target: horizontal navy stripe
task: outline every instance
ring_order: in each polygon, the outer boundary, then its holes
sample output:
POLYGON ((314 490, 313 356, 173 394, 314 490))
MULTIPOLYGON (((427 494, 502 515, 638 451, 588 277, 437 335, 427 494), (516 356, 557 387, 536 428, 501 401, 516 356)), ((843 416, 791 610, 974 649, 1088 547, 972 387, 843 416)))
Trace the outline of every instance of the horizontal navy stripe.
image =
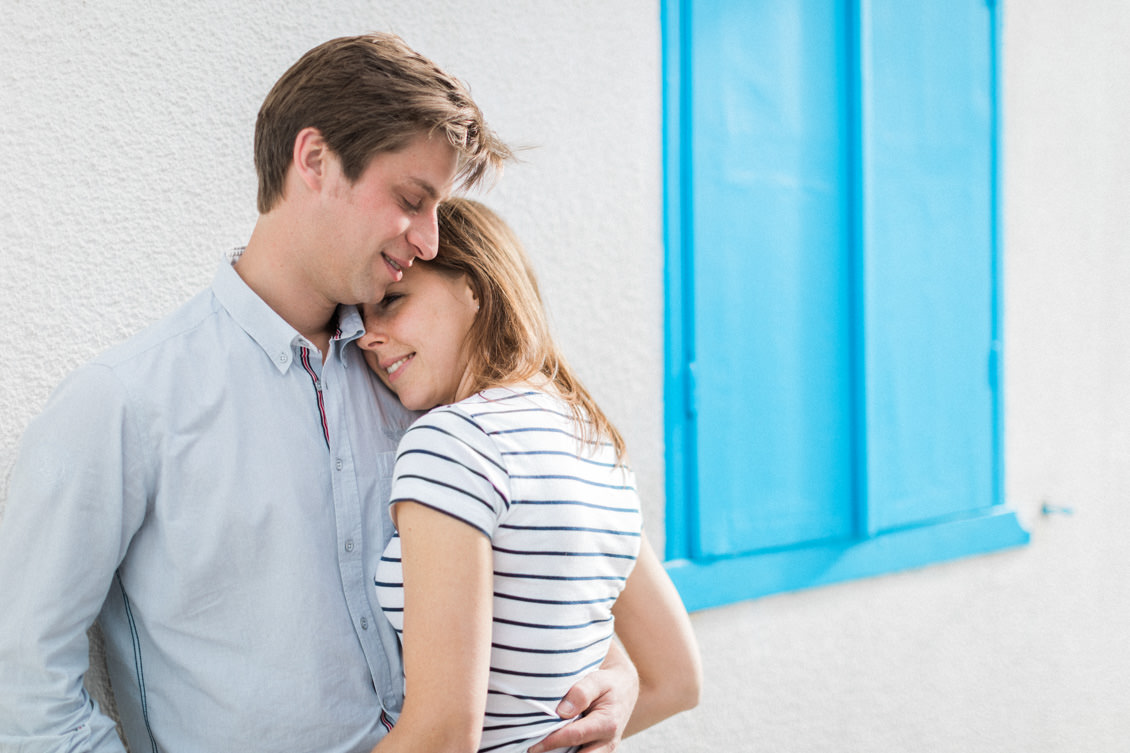
POLYGON ((483 726, 483 732, 509 729, 516 729, 544 724, 547 721, 556 721, 556 718, 541 714, 537 720, 520 724, 512 724, 483 726))
POLYGON ((550 506, 571 506, 602 510, 621 513, 635 513, 635 508, 631 507, 627 508, 602 505, 575 500, 542 500, 514 499, 511 504, 519 504, 529 506, 541 505, 550 506))
POLYGON ((564 673, 543 673, 523 672, 511 670, 506 670, 492 666, 489 670, 494 673, 515 676, 545 678, 560 678, 573 677, 584 673, 593 667, 600 665, 603 661, 603 656, 601 659, 584 666, 577 670, 564 673))
POLYGON ((562 531, 568 531, 598 533, 608 534, 621 536, 640 537, 640 532, 614 530, 612 529, 602 529, 583 527, 555 526, 523 526, 507 524, 503 524, 499 527, 514 530, 562 531))
POLYGON ((544 480, 557 480, 572 481, 590 486, 609 489, 631 491, 634 487, 627 485, 616 485, 592 481, 581 477, 566 475, 519 475, 513 474, 510 478, 515 479, 544 480))
POLYGON ((550 433, 563 435, 579 442, 582 439, 572 432, 556 428, 548 427, 523 427, 521 428, 487 431, 488 436, 497 436, 527 433, 550 433))
POLYGON ((507 451, 501 452, 502 457, 512 456, 516 457, 546 455, 568 457, 587 464, 604 468, 616 468, 617 464, 613 462, 607 462, 599 461, 574 453, 557 450, 527 450, 525 451, 507 451))
POLYGON ((511 651, 529 654, 538 654, 553 655, 571 653, 575 653, 589 649, 601 643, 611 639, 613 633, 608 633, 600 638, 583 646, 569 649, 539 649, 513 646, 496 643, 491 643, 492 647, 502 650, 511 651))
POLYGON ((583 576, 563 576, 525 573, 515 573, 495 570, 494 575, 498 577, 504 577, 521 580, 525 579, 559 581, 573 582, 582 581, 616 581, 621 582, 626 581, 626 576, 605 576, 601 575, 583 576))
POLYGON ((529 718, 533 717, 544 718, 547 716, 542 712, 505 713, 492 713, 488 711, 484 713, 484 717, 503 718, 529 718))
POLYGON ((520 700, 527 700, 551 702, 557 703, 562 699, 557 696, 548 696, 550 697, 525 695, 513 693, 509 693, 492 689, 488 689, 488 695, 499 695, 520 700))
POLYGON ((456 410, 451 406, 440 406, 432 411, 432 415, 437 416, 440 414, 457 418, 469 425, 473 427, 478 431, 485 433, 474 417, 460 410, 456 410))
MULTIPOLYGON (((484 428, 488 436, 501 436, 520 433, 550 433, 562 435, 571 439, 581 448, 586 448, 586 451, 601 450, 611 450, 613 446, 612 442, 602 437, 590 437, 579 435, 573 432, 548 426, 540 427, 527 427, 505 430, 501 429, 495 430, 484 428)), ((583 459, 583 455, 576 452, 566 453, 559 451, 546 451, 546 454, 555 454, 559 453, 569 457, 583 459)), ((526 451, 505 454, 515 454, 534 455, 542 453, 534 451, 526 451)), ((610 463, 605 467, 614 468, 619 467, 618 463, 610 463)))
POLYGON ((537 391, 527 389, 520 391, 510 391, 504 394, 496 396, 492 391, 491 397, 487 398, 484 393, 479 393, 479 399, 476 403, 484 406, 503 403, 514 399, 530 397, 540 395, 537 391))
POLYGON ((552 625, 522 622, 495 617, 492 621, 499 623, 536 629, 559 630, 572 630, 584 628, 594 625, 607 623, 612 621, 612 616, 609 617, 584 623, 580 623, 571 625, 552 625))
MULTIPOLYGON (((455 440, 499 469, 505 471, 505 470, 497 461, 470 445, 457 435, 441 427, 435 426, 431 424, 424 423, 413 425, 405 435, 406 437, 413 432, 432 431, 443 434, 455 440)), ((472 422, 473 427, 483 432, 483 428, 472 422)), ((455 415, 464 418, 461 414, 448 412, 451 415, 455 415)))
POLYGON ((538 599, 527 597, 522 597, 510 594, 500 593, 496 591, 493 595, 497 598, 523 602, 550 605, 577 605, 594 604, 614 601, 616 597, 612 596, 595 599, 583 600, 556 600, 538 599))
MULTIPOLYGON (((576 418, 570 413, 566 413, 548 408, 539 406, 529 406, 525 407, 509 408, 499 410, 468 411, 472 417, 477 420, 484 417, 510 415, 530 413, 538 413, 552 415, 573 422, 576 418)), ((592 423, 587 418, 584 422, 586 425, 592 423)))
POLYGON ((501 547, 493 547, 493 551, 522 556, 548 556, 579 557, 600 558, 604 557, 618 559, 635 559, 635 555, 629 554, 610 553, 602 552, 588 552, 556 551, 514 550, 501 547))

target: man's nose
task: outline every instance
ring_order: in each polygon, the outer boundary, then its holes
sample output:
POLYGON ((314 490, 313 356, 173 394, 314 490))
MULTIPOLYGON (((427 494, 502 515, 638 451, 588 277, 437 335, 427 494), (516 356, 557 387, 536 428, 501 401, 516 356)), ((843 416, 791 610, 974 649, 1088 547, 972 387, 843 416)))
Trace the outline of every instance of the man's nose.
POLYGON ((408 231, 406 238, 415 251, 415 255, 424 260, 434 259, 438 252, 438 221, 435 209, 430 212, 419 216, 408 231))

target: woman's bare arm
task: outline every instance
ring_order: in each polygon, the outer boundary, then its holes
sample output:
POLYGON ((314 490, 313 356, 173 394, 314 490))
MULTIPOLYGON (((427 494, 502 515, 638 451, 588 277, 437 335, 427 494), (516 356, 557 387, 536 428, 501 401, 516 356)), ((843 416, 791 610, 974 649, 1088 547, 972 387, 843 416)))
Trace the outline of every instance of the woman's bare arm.
POLYGON ((491 545, 487 537, 470 526, 424 505, 403 501, 396 506, 397 524, 401 539, 405 600, 403 653, 406 682, 406 696, 403 711, 393 730, 374 748, 374 753, 393 753, 446 751, 474 753, 480 743, 487 692, 490 655, 493 582, 491 545))
POLYGON ((616 620, 616 633, 638 671, 640 688, 638 700, 624 735, 631 735, 681 711, 697 706, 702 684, 701 659, 688 614, 679 595, 657 556, 645 537, 637 563, 613 609, 616 620))

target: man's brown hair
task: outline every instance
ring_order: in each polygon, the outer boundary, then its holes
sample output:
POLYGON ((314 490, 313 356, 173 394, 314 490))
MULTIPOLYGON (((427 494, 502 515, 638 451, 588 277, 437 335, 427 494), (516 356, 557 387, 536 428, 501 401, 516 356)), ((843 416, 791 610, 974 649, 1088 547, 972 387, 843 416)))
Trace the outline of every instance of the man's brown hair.
POLYGON ((255 132, 255 164, 259 179, 258 210, 265 215, 283 196, 286 174, 292 160, 295 140, 302 128, 317 128, 328 146, 340 159, 344 175, 355 182, 376 154, 400 149, 416 136, 440 134, 459 154, 459 167, 456 178, 465 187, 473 186, 512 155, 510 149, 492 133, 465 85, 416 52, 394 34, 376 33, 330 40, 308 51, 276 82, 259 111, 255 132))

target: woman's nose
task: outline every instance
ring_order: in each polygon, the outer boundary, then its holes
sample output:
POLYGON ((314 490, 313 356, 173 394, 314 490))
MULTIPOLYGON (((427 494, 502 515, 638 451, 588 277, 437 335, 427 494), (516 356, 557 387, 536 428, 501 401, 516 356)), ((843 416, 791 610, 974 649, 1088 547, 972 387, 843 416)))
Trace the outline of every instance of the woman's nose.
POLYGON ((372 351, 386 342, 384 335, 379 333, 375 328, 367 327, 365 331, 359 339, 358 344, 363 350, 372 351))

